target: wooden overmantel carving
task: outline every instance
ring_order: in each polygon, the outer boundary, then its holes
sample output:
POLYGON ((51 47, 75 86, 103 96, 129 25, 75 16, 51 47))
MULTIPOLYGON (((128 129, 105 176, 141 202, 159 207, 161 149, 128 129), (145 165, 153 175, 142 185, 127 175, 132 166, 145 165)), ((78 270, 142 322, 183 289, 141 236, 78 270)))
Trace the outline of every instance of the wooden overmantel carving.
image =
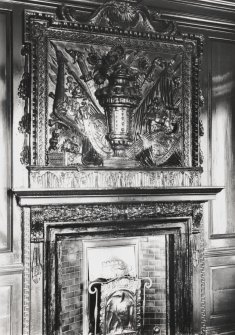
POLYGON ((20 125, 21 131, 25 133, 25 145, 22 152, 22 162, 27 164, 29 170, 31 187, 58 188, 97 188, 199 186, 202 160, 199 143, 199 136, 203 133, 198 112, 203 102, 199 84, 199 77, 203 37, 179 32, 175 23, 162 20, 159 14, 149 10, 135 1, 107 1, 91 15, 86 15, 81 11, 68 7, 60 7, 56 14, 26 11, 25 16, 25 45, 22 51, 26 58, 25 72, 19 87, 19 94, 25 101, 25 112, 20 125))

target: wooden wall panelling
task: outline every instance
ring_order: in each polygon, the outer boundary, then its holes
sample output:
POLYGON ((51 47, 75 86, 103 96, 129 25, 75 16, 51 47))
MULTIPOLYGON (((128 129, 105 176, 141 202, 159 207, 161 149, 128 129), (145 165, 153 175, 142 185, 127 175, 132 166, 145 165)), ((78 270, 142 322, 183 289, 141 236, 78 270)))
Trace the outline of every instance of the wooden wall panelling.
MULTIPOLYGON (((19 43, 13 43, 13 13, 10 8, 3 8, 0 5, 0 105, 0 200, 1 198, 0 206, 0 334, 11 335, 22 335, 22 276, 23 268, 21 256, 21 211, 16 205, 12 196, 11 190, 13 186, 13 176, 12 161, 13 143, 12 138, 14 133, 13 126, 13 76, 13 57, 14 47, 19 43)), ((15 26, 20 33, 20 29, 15 26)), ((21 34, 20 36, 20 44, 21 42, 21 34)))
POLYGON ((4 272, 0 271, 0 295, 1 299, 0 308, 0 334, 11 335, 18 335, 22 334, 22 317, 21 319, 22 311, 22 288, 21 283, 22 273, 17 271, 8 271, 4 272))
POLYGON ((224 249, 220 249, 220 255, 218 258, 218 253, 209 252, 206 261, 206 290, 207 312, 207 320, 210 332, 211 334, 218 327, 222 328, 222 325, 224 325, 224 331, 235 330, 234 316, 235 310, 235 303, 234 305, 235 297, 235 257, 231 252, 228 256, 228 250, 224 249))
POLYGON ((11 302, 12 304, 11 297, 11 286, 9 285, 5 286, 0 286, 0 294, 2 303, 0 309, 0 329, 1 333, 4 333, 9 334, 11 330, 11 302))
MULTIPOLYGON (((1 200, 0 209, 0 267, 12 266, 18 264, 21 269, 21 212, 12 198, 11 189, 14 185, 14 179, 20 180, 22 176, 21 169, 16 169, 17 178, 14 178, 14 166, 17 160, 16 150, 14 146, 14 140, 17 136, 19 124, 14 121, 15 115, 20 115, 22 110, 18 107, 17 94, 19 82, 15 76, 17 66, 22 72, 22 68, 17 62, 15 63, 16 55, 14 55, 18 45, 21 50, 22 36, 21 24, 22 17, 20 11, 13 11, 5 6, 0 6, 0 38, 1 42, 0 61, 0 139, 0 196, 1 200), (17 14, 20 20, 15 20, 17 14)), ((17 56, 18 62, 21 58, 17 51, 17 56)), ((18 143, 21 143, 18 138, 18 143)))
POLYGON ((212 248, 227 247, 233 247, 235 244, 235 211, 234 207, 235 199, 235 163, 234 159, 235 147, 235 113, 234 115, 235 101, 234 97, 235 89, 235 63, 234 59, 235 43, 235 39, 234 35, 220 34, 212 34, 208 40, 208 45, 210 49, 210 54, 208 54, 209 74, 209 81, 208 85, 210 102, 209 117, 209 137, 208 139, 210 156, 210 172, 209 177, 210 183, 224 185, 225 189, 217 198, 215 202, 210 204, 209 209, 208 235, 209 241, 208 246, 212 248))
POLYGON ((10 251, 12 246, 11 239, 11 198, 8 191, 11 187, 11 123, 12 119, 11 114, 11 53, 12 49, 11 44, 11 13, 7 11, 0 11, 0 46, 1 44, 0 53, 0 163, 0 196, 1 200, 0 205, 0 252, 5 252, 10 251))
POLYGON ((225 191, 219 196, 213 206, 213 223, 211 232, 212 236, 224 234, 226 235, 231 234, 235 237, 235 226, 234 222, 235 214, 235 163, 234 159, 235 151, 235 115, 234 111, 235 107, 235 60, 234 56, 235 50, 235 40, 210 39, 211 49, 211 82, 212 93, 211 146, 212 158, 211 163, 212 167, 211 172, 211 180, 213 185, 221 184, 225 186, 225 191))
POLYGON ((205 98, 205 104, 204 109, 207 108, 208 129, 206 141, 208 146, 207 153, 208 168, 206 172, 209 184, 225 185, 225 190, 218 195, 216 201, 208 205, 208 213, 204 214, 205 230, 205 240, 207 249, 205 253, 206 265, 206 299, 207 321, 207 335, 224 334, 230 335, 235 334, 234 314, 235 298, 234 282, 235 268, 234 262, 235 252, 234 246, 235 244, 235 212, 234 208, 235 198, 235 177, 234 161, 235 143, 235 116, 234 112, 235 104, 234 94, 235 86, 235 63, 234 59, 235 43, 235 39, 234 32, 230 33, 222 31, 209 31, 206 33, 206 42, 204 56, 204 61, 206 61, 206 66, 203 70, 203 83, 205 98))

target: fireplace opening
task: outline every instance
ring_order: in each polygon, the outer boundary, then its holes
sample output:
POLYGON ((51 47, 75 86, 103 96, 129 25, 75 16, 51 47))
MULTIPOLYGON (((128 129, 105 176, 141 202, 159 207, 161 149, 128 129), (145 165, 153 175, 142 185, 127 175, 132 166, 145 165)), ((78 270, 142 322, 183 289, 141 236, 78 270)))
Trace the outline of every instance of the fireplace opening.
POLYGON ((73 228, 73 234, 67 227, 56 234, 54 245, 56 256, 47 269, 51 289, 47 290, 48 299, 47 306, 55 305, 55 313, 47 308, 48 312, 47 324, 54 330, 64 335, 71 334, 94 335, 147 334, 173 335, 179 332, 188 334, 191 323, 191 268, 189 250, 189 236, 184 222, 155 224, 150 219, 143 230, 137 227, 135 231, 130 228, 137 223, 129 223, 129 227, 119 225, 120 231, 113 230, 114 225, 102 232, 102 224, 99 233, 86 229, 78 234, 73 228), (53 291, 56 298, 53 301, 53 291))
POLYGON ((83 329, 83 334, 97 335, 102 334, 136 334, 142 332, 151 335, 154 327, 158 326, 162 335, 166 334, 169 327, 167 317, 167 309, 169 305, 169 239, 169 235, 157 235, 155 236, 141 236, 133 238, 119 238, 106 240, 102 239, 81 240, 80 238, 69 238, 61 241, 61 266, 62 274, 60 279, 61 283, 61 315, 62 334, 66 334, 67 330, 73 328, 79 330, 83 329))
MULTIPOLYGON (((134 331, 137 316, 135 305, 136 295, 137 292, 132 292, 128 289, 133 283, 134 278, 138 278, 138 240, 131 240, 127 238, 125 239, 110 239, 107 241, 102 240, 88 241, 83 241, 83 250, 85 258, 85 262, 84 266, 85 270, 84 275, 85 291, 89 293, 84 295, 84 301, 88 307, 88 312, 84 317, 84 325, 89 324, 89 334, 114 333, 112 334, 124 333, 134 331), (108 286, 111 290, 107 296, 108 286), (126 309, 126 311, 120 311, 120 309, 126 309), (121 284, 125 283, 124 289, 121 284), (85 319, 88 314, 88 320, 85 319)), ((88 333, 86 327, 84 327, 84 333, 88 333)))

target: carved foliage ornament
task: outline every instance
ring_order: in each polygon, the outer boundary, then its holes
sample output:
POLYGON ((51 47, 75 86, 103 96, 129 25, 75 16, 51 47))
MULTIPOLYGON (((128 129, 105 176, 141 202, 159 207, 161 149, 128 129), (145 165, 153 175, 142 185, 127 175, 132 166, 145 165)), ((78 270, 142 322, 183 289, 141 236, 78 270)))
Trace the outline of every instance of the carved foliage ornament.
POLYGON ((123 168, 184 167, 200 167, 199 134, 199 106, 202 99, 199 93, 198 75, 202 50, 202 40, 200 36, 176 34, 175 23, 163 21, 159 16, 133 1, 108 1, 89 18, 85 15, 68 7, 61 7, 58 11, 58 17, 49 14, 26 12, 26 42, 31 42, 32 58, 31 71, 33 92, 32 101, 32 157, 31 164, 36 165, 92 167, 123 168))
POLYGON ((104 205, 90 205, 68 206, 47 206, 33 207, 31 211, 31 216, 32 220, 31 225, 31 241, 43 241, 44 237, 44 222, 52 223, 61 222, 65 223, 78 222, 95 222, 93 223, 108 221, 129 220, 172 217, 183 217, 188 216, 192 217, 193 223, 192 232, 195 234, 199 233, 200 229, 200 225, 202 218, 202 206, 198 204, 176 202, 172 203, 162 203, 122 204, 118 205, 114 204, 104 205))

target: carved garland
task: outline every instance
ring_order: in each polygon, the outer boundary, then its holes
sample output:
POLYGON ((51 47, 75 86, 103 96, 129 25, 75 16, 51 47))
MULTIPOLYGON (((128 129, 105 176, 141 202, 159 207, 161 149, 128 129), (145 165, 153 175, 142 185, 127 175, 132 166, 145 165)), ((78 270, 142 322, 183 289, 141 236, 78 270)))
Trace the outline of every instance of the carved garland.
POLYGON ((23 135, 24 133, 24 141, 23 148, 21 154, 20 160, 22 164, 29 165, 31 161, 30 158, 30 148, 29 143, 30 139, 29 138, 31 129, 31 125, 30 102, 30 92, 31 80, 29 66, 30 46, 29 44, 25 44, 22 49, 21 54, 26 57, 25 58, 25 62, 24 71, 18 90, 18 96, 22 99, 23 99, 25 103, 24 108, 24 113, 19 123, 19 127, 18 129, 23 135))

